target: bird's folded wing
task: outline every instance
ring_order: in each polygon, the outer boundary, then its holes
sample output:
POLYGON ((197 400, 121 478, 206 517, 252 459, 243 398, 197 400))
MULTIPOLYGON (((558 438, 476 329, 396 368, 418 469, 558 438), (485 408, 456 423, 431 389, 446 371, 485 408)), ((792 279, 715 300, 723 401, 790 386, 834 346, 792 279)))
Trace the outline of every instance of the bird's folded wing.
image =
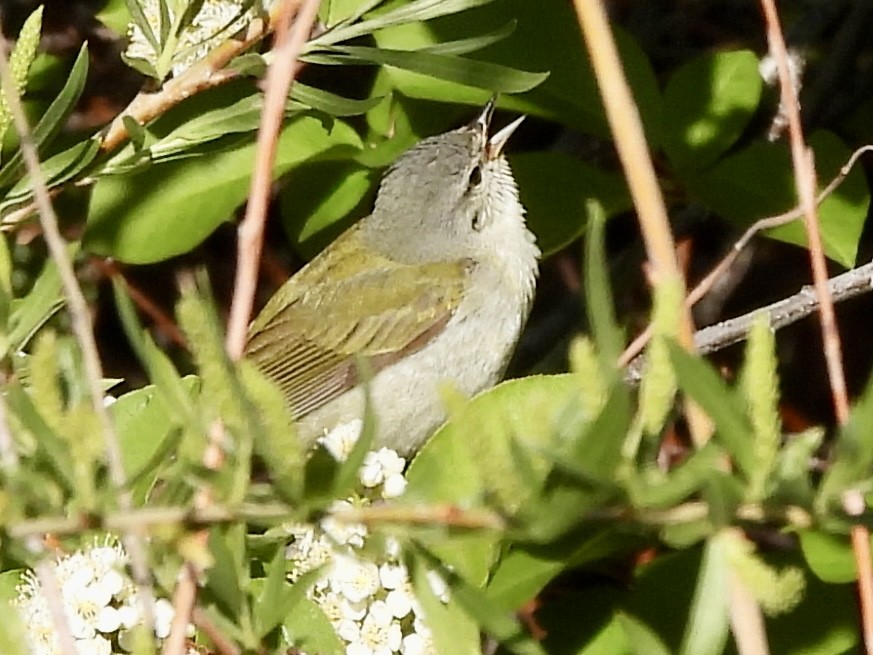
POLYGON ((422 348, 444 328, 462 299, 471 263, 464 261, 409 266, 381 257, 361 262, 353 235, 334 244, 330 258, 318 258, 303 269, 274 296, 250 327, 246 356, 280 386, 295 416, 300 417, 318 408, 355 386, 359 382, 358 367, 360 357, 373 373, 422 348))

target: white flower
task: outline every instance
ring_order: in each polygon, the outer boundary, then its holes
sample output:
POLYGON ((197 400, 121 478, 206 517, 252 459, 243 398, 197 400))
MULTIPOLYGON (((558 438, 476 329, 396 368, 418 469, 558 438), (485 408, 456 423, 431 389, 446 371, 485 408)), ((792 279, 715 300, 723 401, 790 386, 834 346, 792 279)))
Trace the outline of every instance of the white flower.
POLYGON ((424 655, 433 652, 433 648, 432 641, 418 633, 414 632, 403 637, 400 651, 402 655, 424 655))
POLYGON ((383 601, 375 601, 371 606, 369 611, 361 626, 357 640, 349 644, 346 650, 347 655, 389 655, 399 651, 402 641, 402 631, 400 625, 394 618, 383 601))
POLYGON ((443 603, 447 603, 449 599, 449 590, 445 581, 439 573, 433 570, 428 570, 426 574, 427 581, 432 591, 443 603))
POLYGON ((154 606, 154 610, 155 626, 154 624, 155 635, 160 639, 164 639, 169 636, 171 626, 175 613, 173 605, 166 599, 156 599, 154 606))
POLYGON ((359 475, 361 483, 367 488, 373 488, 381 484, 389 477, 396 475, 402 475, 406 463, 405 459, 389 448, 384 447, 379 450, 367 453, 359 475))
POLYGON ((378 568, 374 563, 339 553, 335 558, 330 576, 330 587, 335 593, 340 593, 353 603, 359 602, 376 593, 379 587, 379 573, 378 568))
MULTIPOLYGON (((60 589, 64 612, 78 653, 85 655, 113 655, 113 642, 123 649, 131 645, 130 630, 142 622, 134 585, 123 569, 128 558, 120 545, 108 540, 101 546, 97 546, 60 557, 51 565, 60 589)), ((60 655, 60 646, 40 583, 33 572, 26 572, 17 588, 18 594, 16 605, 25 625, 31 652, 35 655, 60 655)), ((167 599, 158 599, 154 606, 156 636, 160 639, 166 638, 173 615, 173 607, 167 599)))
POLYGON ((407 484, 407 480, 402 473, 397 473, 386 476, 383 485, 382 494, 383 498, 388 499, 400 497, 405 491, 407 484))
POLYGON ((341 424, 335 427, 318 440, 330 454, 339 462, 345 461, 349 456, 363 429, 363 421, 360 419, 355 419, 341 424))
MULTIPOLYGON (((357 548, 361 548, 368 533, 366 525, 337 520, 331 513, 320 522, 321 529, 339 545, 347 545, 357 548)), ((348 501, 336 501, 331 506, 331 511, 336 512, 345 509, 350 509, 354 507, 352 503, 348 501)))

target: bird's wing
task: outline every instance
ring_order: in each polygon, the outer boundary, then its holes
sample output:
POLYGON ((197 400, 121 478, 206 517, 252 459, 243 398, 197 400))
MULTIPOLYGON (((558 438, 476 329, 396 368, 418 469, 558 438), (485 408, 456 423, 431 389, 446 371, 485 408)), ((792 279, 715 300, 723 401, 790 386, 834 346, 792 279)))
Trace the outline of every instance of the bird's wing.
POLYGON ((442 330, 456 310, 463 295, 471 262, 461 261, 410 266, 382 257, 363 262, 358 256, 358 232, 353 230, 332 245, 330 258, 317 257, 281 288, 251 325, 246 356, 281 387, 295 416, 300 417, 325 404, 358 384, 358 357, 366 360, 373 373, 420 349, 442 330))

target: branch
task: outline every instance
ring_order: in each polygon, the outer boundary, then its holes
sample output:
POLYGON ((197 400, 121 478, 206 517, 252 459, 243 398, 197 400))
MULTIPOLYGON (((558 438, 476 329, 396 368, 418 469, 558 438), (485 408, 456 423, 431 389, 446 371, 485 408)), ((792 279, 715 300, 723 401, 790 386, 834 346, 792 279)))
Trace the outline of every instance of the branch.
MULTIPOLYGON (((701 354, 712 353, 744 340, 757 317, 762 313, 767 313, 770 328, 777 330, 793 323, 819 310, 821 303, 813 286, 804 286, 800 291, 789 297, 735 318, 724 321, 697 331, 694 336, 696 347, 701 354)), ((873 261, 864 265, 834 277, 828 281, 827 286, 834 302, 840 302, 873 291, 873 261)), ((639 383, 645 356, 638 356, 628 366, 625 379, 634 384, 639 383)))

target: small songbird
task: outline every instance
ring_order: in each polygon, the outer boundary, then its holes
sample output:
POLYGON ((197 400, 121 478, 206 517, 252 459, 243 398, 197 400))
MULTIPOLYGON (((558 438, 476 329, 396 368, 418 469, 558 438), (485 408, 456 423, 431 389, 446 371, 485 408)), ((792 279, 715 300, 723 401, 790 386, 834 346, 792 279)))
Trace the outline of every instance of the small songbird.
POLYGON ((416 451, 446 418, 439 390, 445 382, 469 396, 495 385, 502 376, 528 316, 534 293, 540 252, 526 224, 514 177, 501 150, 523 119, 519 118, 489 138, 488 132, 494 109, 492 100, 475 120, 464 127, 425 139, 399 157, 382 179, 372 214, 359 221, 284 284, 250 326, 246 355, 283 390, 302 439, 309 446, 326 433, 363 417, 367 394, 376 420, 375 447, 387 446, 406 456, 416 451))

